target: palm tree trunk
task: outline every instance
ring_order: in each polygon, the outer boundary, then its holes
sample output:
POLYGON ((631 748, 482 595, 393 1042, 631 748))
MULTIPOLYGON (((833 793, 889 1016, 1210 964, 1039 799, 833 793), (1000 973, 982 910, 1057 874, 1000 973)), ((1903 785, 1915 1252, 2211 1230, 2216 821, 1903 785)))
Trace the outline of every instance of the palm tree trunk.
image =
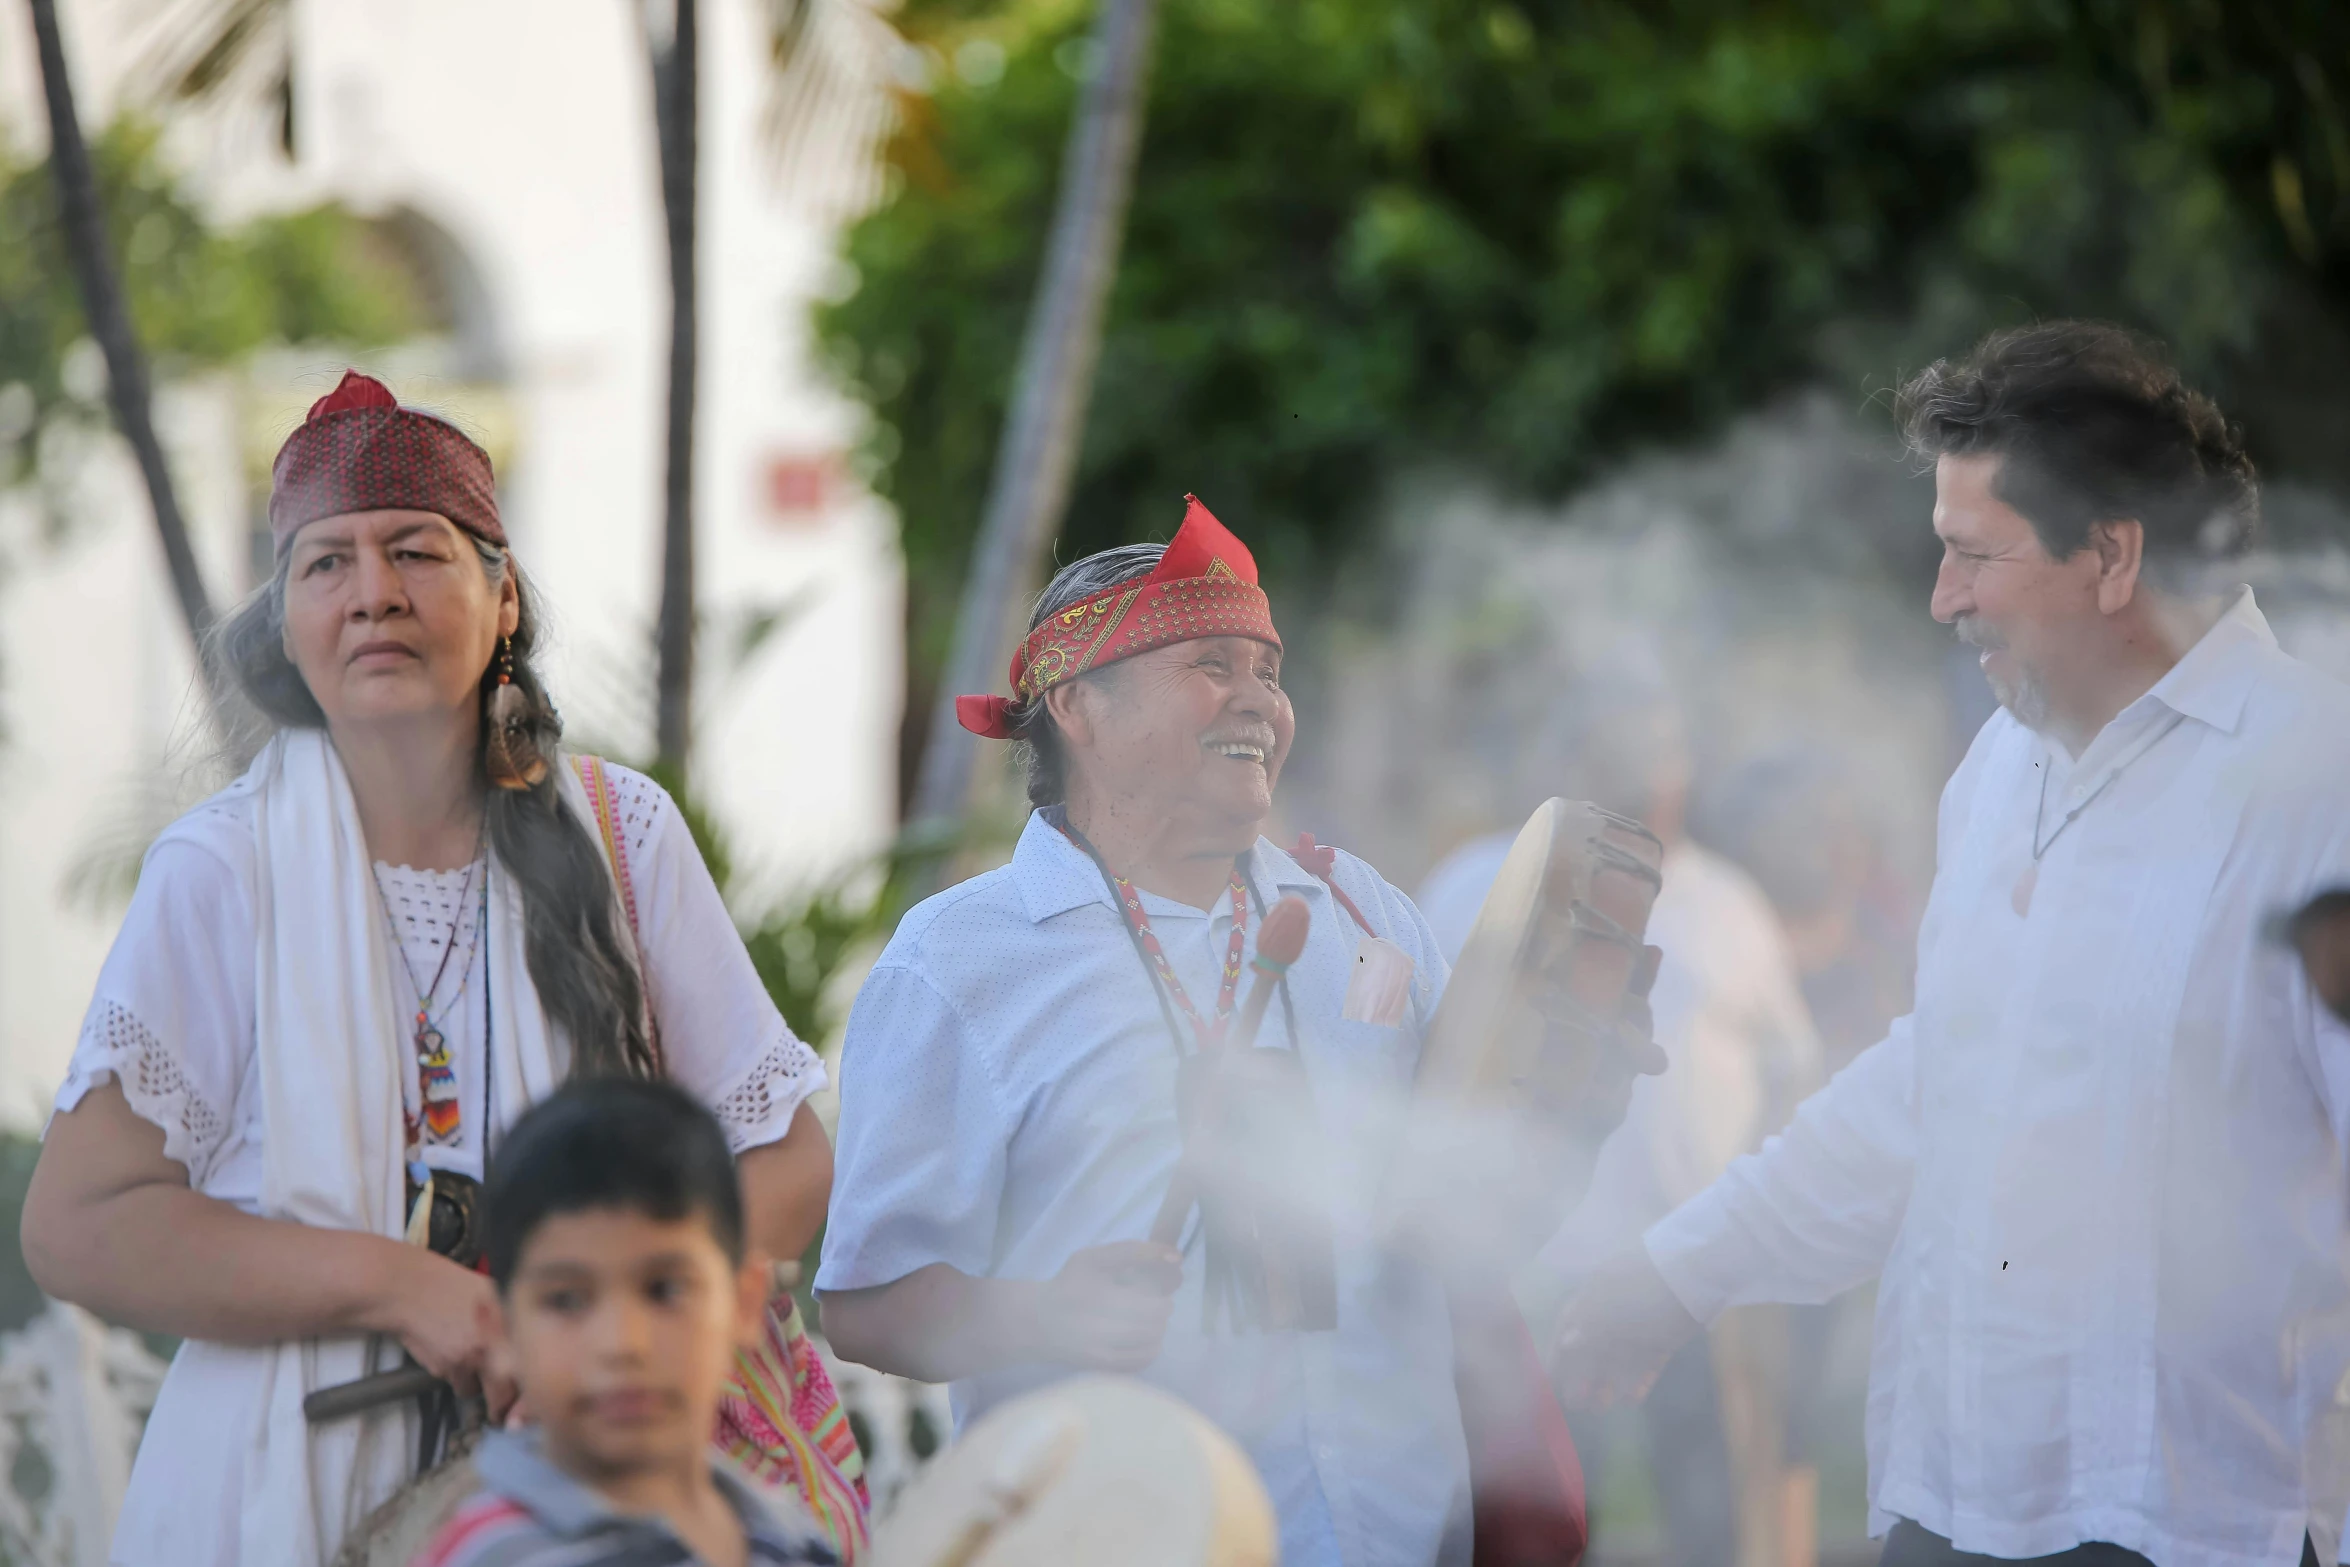
POLYGON ((119 429, 132 448, 148 490, 172 585, 192 641, 198 648, 215 618, 153 422, 148 371, 110 254, 96 182, 74 102, 54 0, 30 0, 51 133, 50 165, 59 201, 63 231, 89 328, 107 365, 110 404, 119 429))
POLYGON ((652 53, 655 115, 668 254, 672 313, 668 371, 662 579, 656 635, 658 665, 656 737, 660 763, 673 783, 684 780, 690 741, 694 634, 693 471, 697 369, 696 200, 698 90, 697 0, 673 0, 674 20, 666 45, 656 39, 652 53))
POLYGON ((954 718, 955 695, 997 689, 1014 642, 1025 630, 1023 608, 1034 589, 1038 566, 1062 519, 1075 467, 1143 129, 1157 0, 1104 0, 1090 50, 1093 63, 1071 128, 1045 263, 1028 318, 1008 413, 957 617, 954 644, 933 711, 912 814, 925 833, 949 832, 968 808, 977 742, 954 718))

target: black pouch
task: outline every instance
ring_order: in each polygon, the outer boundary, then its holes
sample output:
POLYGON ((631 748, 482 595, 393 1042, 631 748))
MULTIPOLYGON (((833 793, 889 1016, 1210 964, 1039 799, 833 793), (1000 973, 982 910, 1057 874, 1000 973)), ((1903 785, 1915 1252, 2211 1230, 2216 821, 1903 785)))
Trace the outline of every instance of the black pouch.
MULTIPOLYGON (((434 1170, 429 1175, 430 1191, 426 1242, 431 1251, 469 1269, 479 1269, 482 1259, 481 1184, 460 1172, 434 1170)), ((451 1385, 438 1381, 420 1399, 418 1474, 431 1470, 449 1452, 451 1440, 479 1423, 484 1413, 479 1400, 461 1400, 451 1385)), ((422 1190, 411 1180, 407 1194, 411 1212, 422 1190)))
POLYGON ((458 1172, 434 1171, 431 1179, 432 1193, 428 1224, 428 1246, 431 1251, 469 1269, 479 1268, 482 1257, 482 1238, 480 1230, 480 1182, 458 1172))

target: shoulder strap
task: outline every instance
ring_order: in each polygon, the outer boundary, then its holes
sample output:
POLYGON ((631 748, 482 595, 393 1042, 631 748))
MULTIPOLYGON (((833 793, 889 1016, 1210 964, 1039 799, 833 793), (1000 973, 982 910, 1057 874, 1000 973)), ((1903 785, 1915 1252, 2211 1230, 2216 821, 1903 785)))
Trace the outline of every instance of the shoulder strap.
POLYGON ((621 829, 606 764, 601 757, 587 754, 575 754, 572 759, 595 816, 632 938, 641 952, 642 940, 624 834, 621 829))
POLYGON ((1301 833, 1291 855, 1303 868, 1324 882, 1336 900, 1366 935, 1376 937, 1377 933, 1351 898, 1334 880, 1336 850, 1331 846, 1317 844, 1309 831, 1301 833))
POLYGON ((650 982, 626 844, 605 760, 592 754, 576 753, 570 758, 591 806, 629 930, 629 946, 637 966, 643 998, 643 1026, 655 1060, 665 1072, 665 1054, 660 1041, 658 1021, 653 1011, 650 982))

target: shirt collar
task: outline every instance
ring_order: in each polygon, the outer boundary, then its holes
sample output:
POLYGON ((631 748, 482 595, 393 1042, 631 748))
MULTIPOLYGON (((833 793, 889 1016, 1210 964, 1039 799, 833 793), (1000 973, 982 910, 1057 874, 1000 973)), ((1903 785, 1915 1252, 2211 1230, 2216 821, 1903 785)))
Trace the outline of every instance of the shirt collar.
POLYGON ((2262 653, 2276 651, 2278 642, 2247 585, 2215 623, 2147 693, 2145 698, 2222 732, 2234 734, 2258 676, 2262 653))
MULTIPOLYGON (((1039 811, 1032 811, 1016 845, 1011 864, 1012 877, 1027 916, 1036 924, 1091 902, 1113 907, 1102 873, 1092 859, 1039 811)), ((1325 891, 1320 880, 1260 835, 1250 852, 1250 871, 1257 887, 1274 898, 1287 891, 1325 891)))
MULTIPOLYGON (((495 1431, 485 1438, 475 1456, 476 1472, 486 1487, 526 1510, 538 1524, 561 1537, 581 1537, 606 1526, 629 1525, 667 1529, 659 1520, 617 1513, 603 1497, 559 1468, 544 1452, 539 1431, 495 1431)), ((747 1486, 721 1464, 713 1463, 711 1476, 742 1523, 749 1541, 778 1550, 806 1550, 806 1543, 788 1537, 747 1486)), ((831 1560, 830 1556, 809 1556, 810 1560, 831 1560)))

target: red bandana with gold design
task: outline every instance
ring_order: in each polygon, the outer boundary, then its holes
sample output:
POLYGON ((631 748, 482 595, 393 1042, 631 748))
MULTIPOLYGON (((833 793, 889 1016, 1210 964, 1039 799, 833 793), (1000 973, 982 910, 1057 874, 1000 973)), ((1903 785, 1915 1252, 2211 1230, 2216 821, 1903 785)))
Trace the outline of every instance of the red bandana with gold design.
POLYGON ((1146 577, 1118 585, 1047 618, 1015 651, 1009 671, 1013 697, 963 695, 956 702, 958 720, 967 730, 992 739, 1014 738, 1008 715, 1018 704, 1091 670, 1169 644, 1210 636, 1244 636, 1281 647, 1251 552, 1193 496, 1186 495, 1187 515, 1156 568, 1146 577))

